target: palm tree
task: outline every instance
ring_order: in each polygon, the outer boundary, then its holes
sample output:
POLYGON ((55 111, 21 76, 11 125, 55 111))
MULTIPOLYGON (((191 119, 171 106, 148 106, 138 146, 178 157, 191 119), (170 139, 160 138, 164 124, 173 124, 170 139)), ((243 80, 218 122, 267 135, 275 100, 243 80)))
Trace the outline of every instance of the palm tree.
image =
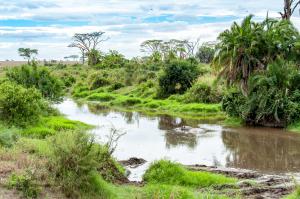
POLYGON ((248 94, 248 79, 253 72, 259 70, 266 70, 268 65, 278 57, 281 57, 285 59, 292 59, 295 44, 299 39, 299 33, 289 20, 280 21, 268 18, 261 23, 257 23, 252 21, 253 16, 251 15, 244 19, 240 25, 235 22, 230 29, 223 32, 218 36, 219 43, 216 47, 216 54, 213 62, 213 66, 220 71, 220 76, 224 76, 229 84, 235 83, 239 83, 244 96, 248 94))

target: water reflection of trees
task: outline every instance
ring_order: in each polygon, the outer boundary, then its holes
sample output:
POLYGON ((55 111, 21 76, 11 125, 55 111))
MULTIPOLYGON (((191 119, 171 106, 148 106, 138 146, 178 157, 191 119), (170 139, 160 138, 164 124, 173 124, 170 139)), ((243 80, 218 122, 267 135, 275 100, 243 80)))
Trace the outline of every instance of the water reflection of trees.
POLYGON ((299 146, 300 142, 300 137, 298 136, 281 135, 269 133, 262 132, 247 132, 242 130, 242 132, 222 132, 222 138, 225 145, 230 152, 227 158, 227 166, 234 167, 257 170, 268 172, 275 172, 296 171, 300 169, 300 150, 299 146))
POLYGON ((185 126, 189 125, 187 121, 183 119, 170 116, 166 115, 163 115, 159 117, 159 119, 158 128, 162 130, 166 130, 165 134, 164 135, 166 143, 166 147, 169 148, 176 147, 181 145, 185 145, 192 149, 196 147, 197 145, 198 138, 196 134, 189 133, 185 132, 182 133, 173 131, 173 129, 184 126, 185 126))
POLYGON ((107 116, 111 111, 111 109, 109 107, 98 104, 94 104, 91 103, 87 104, 88 108, 88 110, 92 113, 96 114, 100 114, 104 116, 107 116))
POLYGON ((194 134, 190 133, 177 133, 170 131, 166 131, 165 135, 166 147, 169 148, 176 147, 182 145, 188 146, 189 148, 193 149, 197 146, 198 142, 198 136, 194 134))
POLYGON ((159 117, 159 119, 158 128, 162 130, 169 130, 186 125, 186 123, 183 119, 169 116, 167 115, 163 115, 159 117))

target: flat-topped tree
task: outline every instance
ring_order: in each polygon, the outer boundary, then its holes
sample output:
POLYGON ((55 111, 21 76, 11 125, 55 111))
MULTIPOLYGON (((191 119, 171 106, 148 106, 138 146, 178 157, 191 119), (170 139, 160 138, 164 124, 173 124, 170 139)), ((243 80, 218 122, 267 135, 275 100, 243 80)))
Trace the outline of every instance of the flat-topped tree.
POLYGON ((23 48, 19 48, 18 51, 19 55, 25 59, 27 59, 28 64, 30 64, 31 59, 35 56, 33 55, 37 55, 38 54, 38 50, 37 49, 23 48))
MULTIPOLYGON (((74 47, 78 48, 81 52, 82 53, 83 63, 85 62, 85 58, 87 54, 88 55, 98 49, 99 44, 109 39, 108 37, 104 37, 105 32, 99 31, 98 32, 86 33, 77 33, 73 36, 72 40, 74 41, 67 47, 74 47)), ((98 59, 92 56, 89 56, 91 64, 97 64, 94 62, 98 59)))

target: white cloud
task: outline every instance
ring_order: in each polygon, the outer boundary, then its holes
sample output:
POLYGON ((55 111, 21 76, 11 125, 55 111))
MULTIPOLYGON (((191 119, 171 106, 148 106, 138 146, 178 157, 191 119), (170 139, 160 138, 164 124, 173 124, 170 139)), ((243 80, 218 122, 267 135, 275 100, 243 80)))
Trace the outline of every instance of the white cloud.
MULTIPOLYGON (((0 26, 0 59, 20 59, 17 54, 18 47, 33 47, 39 49, 39 58, 54 59, 60 59, 66 56, 78 52, 74 49, 67 48, 73 34, 80 32, 89 32, 103 30, 111 39, 104 43, 101 50, 115 49, 129 57, 140 55, 139 44, 146 39, 169 39, 173 38, 182 39, 195 39, 200 37, 202 41, 210 41, 215 40, 218 34, 230 26, 232 22, 230 19, 222 22, 223 17, 233 17, 238 20, 251 13, 256 15, 256 19, 263 19, 268 12, 270 17, 279 17, 278 13, 282 8, 282 0, 209 0, 158 0, 154 1, 146 0, 87 0, 83 1, 71 0, 12 0, 8 1, 0 0, 0 25, 2 20, 30 20, 30 25, 23 26, 19 24, 0 26), (202 16, 218 17, 215 21, 205 22, 192 21, 202 16), (38 23, 51 21, 53 24, 41 25, 38 23), (157 21, 154 23, 149 22, 149 19, 155 17, 157 21), (161 16, 170 16, 171 20, 166 20, 161 16), (68 25, 69 21, 74 22, 74 25, 68 25)), ((293 17, 296 27, 300 28, 300 17, 293 17)))

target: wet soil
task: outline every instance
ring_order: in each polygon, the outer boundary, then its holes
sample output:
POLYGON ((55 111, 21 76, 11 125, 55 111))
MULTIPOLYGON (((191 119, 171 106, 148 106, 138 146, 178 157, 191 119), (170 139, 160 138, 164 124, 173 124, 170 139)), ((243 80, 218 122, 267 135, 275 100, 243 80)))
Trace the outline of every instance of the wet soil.
MULTIPOLYGON (((237 193, 246 199, 279 199, 289 194, 294 190, 295 186, 295 180, 292 176, 286 175, 276 175, 264 174, 259 172, 243 169, 229 168, 211 167, 204 165, 183 165, 188 169, 194 171, 203 171, 225 175, 225 176, 237 178, 239 180, 236 185, 228 184, 213 187, 214 191, 219 194, 225 194, 231 196, 236 196, 237 193)), ((135 168, 141 165, 146 162, 146 160, 134 157, 127 160, 119 161, 122 165, 128 168, 134 167, 135 168)), ((125 183, 138 186, 143 186, 145 182, 141 181, 142 182, 129 182, 125 183)))

